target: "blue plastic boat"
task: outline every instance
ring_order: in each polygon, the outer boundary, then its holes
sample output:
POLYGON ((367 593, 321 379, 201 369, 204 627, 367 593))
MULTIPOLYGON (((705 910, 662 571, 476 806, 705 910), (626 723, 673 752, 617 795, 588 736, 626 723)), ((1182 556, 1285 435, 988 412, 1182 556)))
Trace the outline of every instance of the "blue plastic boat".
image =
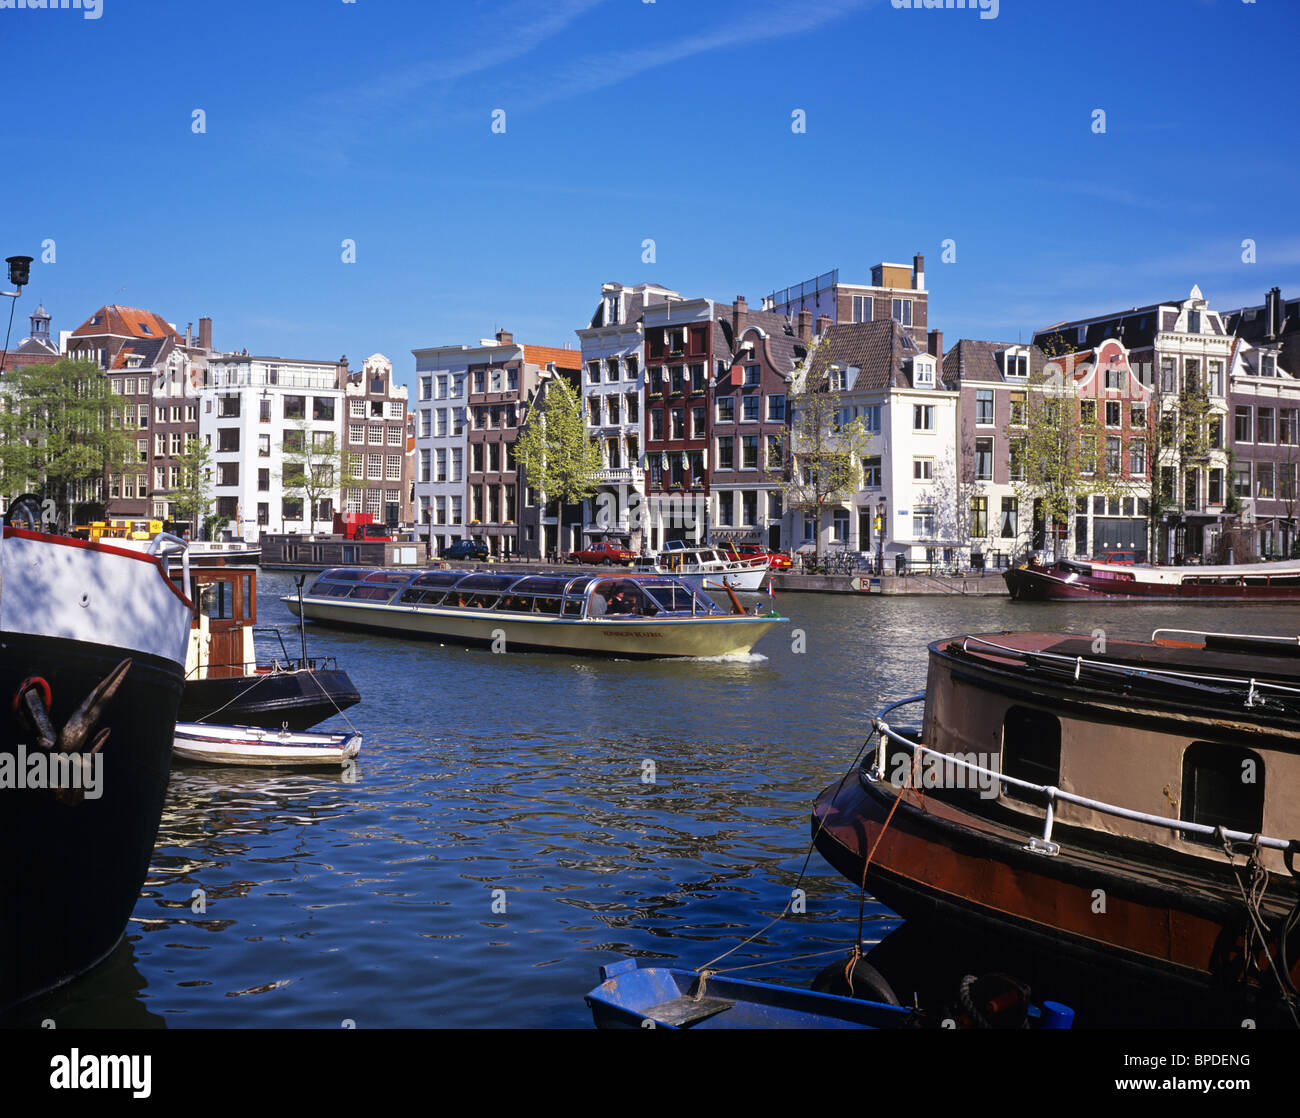
POLYGON ((639 967, 635 958, 601 966, 601 984, 585 996, 597 1028, 649 1027, 676 1029, 813 1028, 899 1028, 913 1017, 912 1010, 876 1002, 815 992, 811 990, 710 975, 705 981, 695 972, 653 966, 639 967))

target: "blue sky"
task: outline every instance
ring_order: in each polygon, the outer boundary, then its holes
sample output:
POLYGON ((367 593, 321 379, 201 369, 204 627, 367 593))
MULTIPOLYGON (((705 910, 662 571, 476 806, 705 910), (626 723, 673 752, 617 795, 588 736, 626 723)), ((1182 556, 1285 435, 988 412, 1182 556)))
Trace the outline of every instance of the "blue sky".
POLYGON ((837 266, 846 281, 867 280, 871 264, 926 255, 931 326, 957 337, 1013 339, 1057 320, 1182 296, 1196 283, 1223 310, 1259 301, 1272 285, 1300 294, 1295 75, 1300 9, 1295 0, 1000 0, 995 20, 960 10, 895 10, 890 0, 485 0, 226 0, 220 4, 104 0, 98 20, 72 10, 0 10, 0 39, 10 64, 2 136, 10 160, 0 188, 0 254, 41 255, 42 241, 55 240, 55 263, 37 263, 14 325, 19 338, 37 298, 66 330, 107 301, 149 307, 179 326, 211 314, 217 347, 324 360, 384 352, 409 383, 413 347, 476 341, 503 326, 528 343, 574 345, 605 281, 661 282, 691 296, 750 299, 837 266), (341 262, 344 238, 356 241, 356 263, 341 262), (642 263, 643 239, 655 239, 656 262, 642 263), (940 263, 944 239, 955 241, 956 262, 940 263), (1255 240, 1257 263, 1242 262, 1244 239, 1255 240), (505 133, 491 131, 493 110, 505 109, 505 133), (1106 111, 1105 134, 1092 131, 1094 109, 1106 111), (206 113, 206 133, 193 132, 193 110, 206 113), (794 110, 806 113, 806 132, 791 130, 794 110))

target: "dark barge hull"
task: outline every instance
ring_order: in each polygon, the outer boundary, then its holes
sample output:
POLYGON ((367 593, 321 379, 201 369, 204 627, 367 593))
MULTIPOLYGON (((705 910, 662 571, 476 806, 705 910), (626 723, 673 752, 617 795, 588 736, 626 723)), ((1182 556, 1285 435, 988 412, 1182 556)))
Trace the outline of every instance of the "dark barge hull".
POLYGON ((31 752, 39 752, 11 703, 24 679, 37 672, 50 684, 52 724, 61 727, 86 696, 125 658, 133 661, 121 687, 97 723, 112 730, 99 753, 103 758, 99 797, 65 804, 48 788, 0 787, 0 899, 0 1011, 56 987, 90 969, 112 952, 122 937, 148 871, 169 778, 173 734, 183 679, 181 664, 147 654, 68 639, 0 632, 0 753, 6 766, 15 766, 20 742, 31 752))
MULTIPOLYGON (((1284 1008, 1272 991, 1241 983, 1238 977, 1246 915, 1229 873, 1207 885, 1204 869, 1186 875, 1080 847, 1082 836, 1058 826, 1063 850, 1051 858, 1025 850, 1026 834, 983 820, 927 792, 921 805, 908 793, 894 808, 898 790, 886 781, 872 782, 856 772, 819 794, 811 819, 816 848, 837 871, 869 893, 917 927, 927 929, 974 956, 970 965, 1005 969, 1030 982, 1037 996, 1066 1000, 1080 1011, 1080 1024, 1241 1027, 1247 1018, 1265 1027, 1289 1023, 1284 1008), (1097 896, 1104 896, 1104 911, 1097 912, 1097 896)), ((1295 941, 1290 955, 1293 982, 1300 979, 1295 941)), ((1275 926, 1283 912, 1276 907, 1268 912, 1275 926)))
POLYGON ((1098 601, 1175 601, 1187 604, 1222 602, 1246 603, 1255 602, 1300 602, 1300 577, 1292 577, 1289 582, 1270 581, 1264 576, 1244 575, 1235 582, 1214 581, 1194 582, 1185 580, 1200 578, 1191 568, 1182 582, 1152 582, 1098 577, 1080 574, 1070 582, 1045 570, 1033 570, 1021 567, 1004 571, 1003 576, 1012 600, 1033 602, 1083 600, 1098 601), (1259 582, 1247 582, 1248 577, 1259 582))
POLYGON ((185 681, 177 721, 253 726, 276 729, 286 726, 292 730, 305 730, 360 702, 361 696, 345 671, 337 670, 313 670, 300 669, 245 676, 185 681))

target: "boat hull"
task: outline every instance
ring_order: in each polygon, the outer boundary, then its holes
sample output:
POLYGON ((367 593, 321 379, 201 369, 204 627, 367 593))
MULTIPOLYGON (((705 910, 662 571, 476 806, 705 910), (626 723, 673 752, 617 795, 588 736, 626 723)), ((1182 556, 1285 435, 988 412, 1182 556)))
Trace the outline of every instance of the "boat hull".
POLYGON ((299 670, 260 673, 249 676, 186 680, 177 720, 185 722, 218 722, 223 724, 304 730, 360 702, 360 694, 344 670, 299 670))
POLYGON ((260 767, 337 767, 356 757, 360 751, 362 742, 361 733, 294 733, 262 730, 252 727, 179 722, 175 727, 174 752, 178 759, 195 762, 260 767))
POLYGON ((0 847, 6 852, 0 874, 0 1009, 59 986, 93 967, 113 950, 122 937, 149 866, 168 783, 173 727, 183 681, 181 664, 134 650, 5 631, 0 637, 0 727, 0 766, 16 765, 21 752, 39 752, 9 704, 23 680, 37 671, 50 684, 52 724, 61 727, 84 698, 126 657, 132 661, 124 681, 98 723, 111 731, 98 756, 103 757, 97 796, 87 793, 80 803, 63 803, 50 788, 0 787, 0 847))
POLYGON ((1012 600, 1041 602, 1085 599, 1099 601, 1134 601, 1175 600, 1190 604, 1200 602, 1300 602, 1300 576, 1293 567, 1278 575, 1258 573, 1216 574, 1197 572, 1193 567, 1148 572, 1141 568, 1115 569, 1094 567, 1091 574, 1080 571, 1059 572, 1053 567, 1038 569, 1020 567, 1006 570, 1003 576, 1012 600))
MULTIPOLYGON (((341 602, 304 597, 302 603, 307 620, 347 628, 361 628, 390 634, 488 647, 504 651, 554 652, 629 658, 695 657, 706 658, 747 654, 758 640, 782 618, 729 615, 693 618, 647 618, 634 621, 527 617, 500 611, 446 610, 341 602)), ((298 598, 289 595, 282 600, 297 616, 298 598)))

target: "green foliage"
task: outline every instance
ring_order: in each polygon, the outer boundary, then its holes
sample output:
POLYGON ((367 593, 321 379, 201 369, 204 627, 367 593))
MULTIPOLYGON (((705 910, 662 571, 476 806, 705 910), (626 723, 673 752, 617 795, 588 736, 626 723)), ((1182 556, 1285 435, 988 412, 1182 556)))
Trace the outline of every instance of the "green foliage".
POLYGON ((516 459, 523 469, 527 485, 539 491, 547 502, 554 500, 560 503, 561 516, 564 503, 576 503, 596 493, 603 462, 599 446, 588 434, 581 400, 564 376, 556 375, 545 382, 540 404, 534 399, 525 418, 522 432, 515 446, 516 459))
POLYGON ((64 513, 70 512, 77 484, 101 482, 105 475, 119 472, 135 457, 135 441, 118 426, 126 401, 114 394, 98 365, 64 358, 55 364, 26 366, 6 374, 0 418, 0 488, 11 495, 33 490, 53 500, 64 513))
POLYGON ((815 342, 803 364, 796 370, 788 399, 790 426, 782 438, 784 456, 790 465, 782 487, 786 506, 815 516, 818 529, 815 537, 819 557, 823 549, 821 527, 822 511, 849 502, 861 483, 861 460, 871 448, 873 439, 860 418, 847 419, 846 393, 832 385, 832 374, 840 371, 845 362, 837 362, 829 336, 824 335, 815 342))
POLYGON ((186 450, 178 459, 180 474, 178 489, 174 493, 173 502, 177 519, 187 521, 197 526, 204 521, 212 501, 211 472, 211 449, 198 438, 190 437, 186 450))
POLYGON ((297 421, 294 431, 287 432, 282 444, 283 462, 281 480, 286 496, 298 493, 306 500, 301 519, 309 523, 320 502, 336 493, 345 479, 351 478, 354 464, 360 457, 351 454, 340 443, 334 432, 325 433, 312 430, 307 421, 297 421))

